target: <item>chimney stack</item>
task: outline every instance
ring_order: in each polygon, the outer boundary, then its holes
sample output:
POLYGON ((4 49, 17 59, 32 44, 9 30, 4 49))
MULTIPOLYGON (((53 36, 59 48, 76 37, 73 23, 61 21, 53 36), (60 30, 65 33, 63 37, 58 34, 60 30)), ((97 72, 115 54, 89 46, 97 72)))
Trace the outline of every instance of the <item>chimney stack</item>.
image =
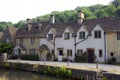
POLYGON ((27 21, 27 25, 28 29, 29 32, 31 30, 32 26, 30 23, 31 23, 31 21, 28 17, 27 21))
POLYGON ((50 23, 54 24, 55 22, 55 18, 54 14, 51 14, 50 17, 50 23))
POLYGON ((80 9, 78 12, 78 24, 82 24, 84 19, 84 14, 80 9))

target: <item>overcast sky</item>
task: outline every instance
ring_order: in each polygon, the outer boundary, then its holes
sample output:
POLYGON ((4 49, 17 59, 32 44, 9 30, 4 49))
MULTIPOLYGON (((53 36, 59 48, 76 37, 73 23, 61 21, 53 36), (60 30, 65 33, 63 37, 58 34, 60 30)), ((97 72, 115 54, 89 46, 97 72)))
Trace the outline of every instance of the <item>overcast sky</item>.
POLYGON ((9 21, 15 23, 21 20, 25 20, 27 18, 32 18, 43 15, 49 13, 51 13, 53 11, 57 11, 72 10, 76 8, 78 6, 88 6, 97 4, 101 4, 105 5, 109 4, 112 0, 0 0, 0 21, 9 21))

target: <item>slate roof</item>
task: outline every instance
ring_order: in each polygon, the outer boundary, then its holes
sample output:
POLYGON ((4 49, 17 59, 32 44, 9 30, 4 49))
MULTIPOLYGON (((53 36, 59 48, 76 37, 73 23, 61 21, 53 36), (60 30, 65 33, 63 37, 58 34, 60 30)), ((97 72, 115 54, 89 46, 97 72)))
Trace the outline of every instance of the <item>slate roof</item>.
POLYGON ((28 29, 27 24, 24 28, 20 28, 17 33, 17 36, 15 37, 42 37, 40 38, 46 37, 46 36, 50 29, 52 29, 53 33, 56 34, 56 37, 62 37, 62 35, 66 28, 68 28, 72 34, 76 34, 76 33, 80 28, 82 25, 86 27, 85 28, 89 31, 87 32, 91 32, 93 28, 97 25, 100 25, 102 29, 106 32, 113 31, 120 31, 120 17, 108 17, 108 18, 92 19, 88 19, 84 20, 82 24, 81 25, 76 22, 70 21, 72 22, 65 22, 57 23, 53 24, 49 22, 41 22, 35 23, 31 23, 29 24, 33 26, 32 27, 31 31, 27 31, 28 29))
POLYGON ((8 27, 7 27, 3 33, 4 33, 2 37, 2 41, 5 41, 7 37, 8 38, 10 39, 10 42, 14 42, 15 40, 17 29, 17 28, 10 26, 8 27))

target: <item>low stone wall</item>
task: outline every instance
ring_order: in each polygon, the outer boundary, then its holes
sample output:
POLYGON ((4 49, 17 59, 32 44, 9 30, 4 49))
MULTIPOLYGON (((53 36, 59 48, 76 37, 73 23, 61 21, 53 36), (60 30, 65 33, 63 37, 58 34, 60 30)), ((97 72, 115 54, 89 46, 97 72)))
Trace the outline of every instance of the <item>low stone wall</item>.
POLYGON ((43 65, 33 64, 19 63, 15 63, 1 62, 0 64, 0 68, 5 69, 9 69, 22 70, 27 71, 34 72, 46 75, 50 75, 54 76, 59 77, 69 78, 75 80, 120 80, 120 75, 111 74, 106 72, 102 74, 104 75, 101 76, 104 76, 102 77, 107 79, 98 79, 97 77, 97 73, 99 72, 91 71, 77 69, 73 69, 64 67, 53 66, 43 65))

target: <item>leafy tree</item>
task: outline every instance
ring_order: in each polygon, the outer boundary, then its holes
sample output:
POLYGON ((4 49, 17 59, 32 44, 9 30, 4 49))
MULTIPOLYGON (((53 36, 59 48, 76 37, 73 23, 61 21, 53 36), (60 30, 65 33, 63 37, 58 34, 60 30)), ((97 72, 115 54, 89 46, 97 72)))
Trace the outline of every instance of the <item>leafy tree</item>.
POLYGON ((22 20, 20 21, 19 22, 14 24, 14 27, 19 28, 24 27, 26 23, 27 22, 22 20))
POLYGON ((0 53, 6 53, 11 54, 13 50, 14 46, 14 44, 13 43, 9 43, 4 42, 0 43, 0 53))
POLYGON ((120 0, 115 0, 110 3, 114 5, 115 5, 116 9, 120 4, 120 0))

